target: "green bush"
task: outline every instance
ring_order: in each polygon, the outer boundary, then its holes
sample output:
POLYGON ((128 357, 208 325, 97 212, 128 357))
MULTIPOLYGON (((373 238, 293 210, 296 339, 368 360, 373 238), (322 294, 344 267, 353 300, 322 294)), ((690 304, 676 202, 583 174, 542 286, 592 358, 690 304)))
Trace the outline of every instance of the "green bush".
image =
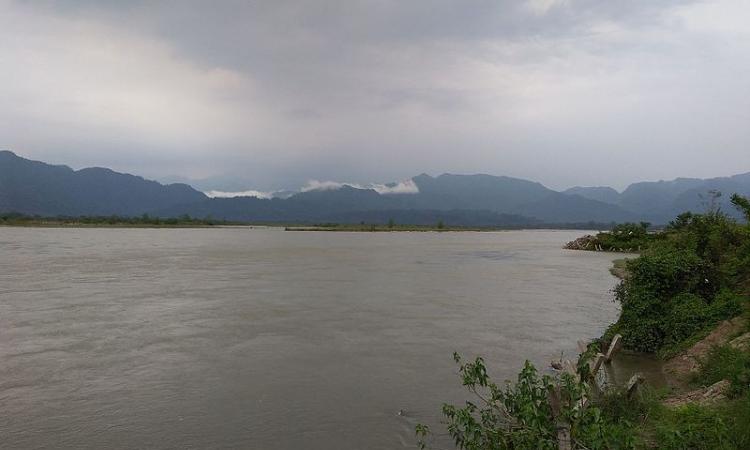
POLYGON ((750 414, 750 390, 747 390, 743 396, 738 399, 731 402, 722 408, 722 412, 727 419, 726 420, 730 427, 730 433, 737 449, 750 449, 750 414))
POLYGON ((731 427, 719 411, 709 408, 692 404, 688 404, 675 410, 664 410, 663 415, 657 422, 655 429, 656 448, 668 450, 684 450, 689 449, 704 450, 738 449, 732 439, 731 427))
POLYGON ((600 246, 605 250, 611 250, 615 251, 624 250, 639 250, 648 247, 652 242, 656 236, 647 232, 650 224, 642 221, 640 224, 628 223, 617 225, 610 231, 597 234, 596 239, 596 244, 600 246))
POLYGON ((707 386, 725 379, 731 382, 730 388, 728 393, 730 397, 739 397, 750 390, 750 352, 746 350, 742 350, 727 346, 719 346, 712 349, 700 365, 698 374, 694 377, 694 381, 702 385, 707 386))
POLYGON ((711 324, 711 309, 704 299, 694 294, 688 293, 684 293, 676 296, 669 302, 672 303, 668 309, 668 314, 662 324, 665 334, 664 341, 666 345, 673 345, 678 344, 711 324))
POLYGON ((638 351, 667 353, 703 335, 718 322, 739 314, 742 310, 744 286, 750 289, 750 229, 718 212, 712 212, 702 215, 682 214, 664 231, 662 238, 653 241, 651 246, 640 257, 627 261, 628 276, 614 290, 615 298, 622 306, 621 317, 608 333, 621 332, 626 347, 638 351))
MULTIPOLYGON (((586 384, 576 380, 572 375, 564 373, 558 377, 540 376, 534 366, 527 360, 516 381, 501 388, 490 380, 482 357, 463 364, 459 356, 454 354, 464 386, 477 397, 478 402, 467 401, 463 407, 444 404, 443 410, 448 432, 458 449, 481 450, 557 449, 557 423, 553 415, 553 407, 550 400, 550 391, 557 389, 559 393, 560 405, 557 419, 570 425, 571 438, 575 448, 598 449, 636 449, 636 439, 632 422, 623 417, 612 418, 595 405, 581 406, 584 396, 590 398, 592 394, 586 384)), ((420 424, 416 428, 420 448, 427 448, 426 441, 430 434, 429 427, 420 424)))

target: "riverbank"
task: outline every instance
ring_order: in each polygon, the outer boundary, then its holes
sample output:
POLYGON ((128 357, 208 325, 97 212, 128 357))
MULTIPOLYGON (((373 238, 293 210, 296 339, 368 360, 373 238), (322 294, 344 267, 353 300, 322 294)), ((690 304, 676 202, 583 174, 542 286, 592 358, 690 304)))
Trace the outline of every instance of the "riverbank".
POLYGON ((133 224, 123 223, 101 224, 91 224, 76 222, 35 222, 33 223, 0 223, 0 227, 12 228, 122 228, 145 229, 167 229, 190 228, 216 228, 221 226, 219 225, 178 224, 133 224))
MULTIPOLYGON (((721 322, 714 328, 703 333, 706 336, 699 335, 683 344, 684 349, 662 359, 659 381, 663 380, 670 389, 664 393, 663 404, 672 407, 682 406, 693 402, 703 405, 726 399, 726 389, 730 381, 722 380, 708 386, 699 386, 696 381, 711 352, 718 348, 726 346, 742 351, 750 349, 750 310, 741 315, 721 322)), ((628 356, 633 367, 645 366, 653 367, 654 354, 630 352, 628 356)), ((627 259, 618 259, 613 261, 610 273, 622 281, 628 277, 627 259)))
POLYGON ((7 227, 22 227, 55 228, 67 227, 74 228, 207 228, 221 226, 235 226, 247 224, 209 219, 200 219, 184 216, 173 218, 167 218, 151 217, 147 215, 135 217, 111 216, 50 217, 28 216, 17 214, 2 214, 0 218, 0 226, 7 227))
POLYGON ((475 232, 486 231, 499 231, 502 229, 494 228, 464 227, 430 226, 404 225, 396 225, 392 226, 384 225, 357 225, 338 224, 334 225, 304 226, 286 226, 284 231, 312 231, 335 232, 448 232, 471 231, 475 232))
POLYGON ((630 357, 652 363, 654 356, 662 360, 661 373, 666 387, 646 386, 636 400, 630 400, 613 411, 608 410, 606 395, 600 400, 603 410, 613 422, 626 416, 635 421, 630 432, 639 443, 635 448, 701 448, 750 449, 750 434, 746 426, 750 421, 750 263, 750 228, 715 211, 702 215, 682 215, 661 233, 646 233, 644 226, 640 237, 629 233, 603 233, 574 240, 565 247, 581 250, 624 250, 637 243, 642 251, 632 258, 614 260, 610 272, 621 280, 614 290, 615 298, 623 306, 620 317, 599 340, 605 346, 617 334, 622 336, 630 357))

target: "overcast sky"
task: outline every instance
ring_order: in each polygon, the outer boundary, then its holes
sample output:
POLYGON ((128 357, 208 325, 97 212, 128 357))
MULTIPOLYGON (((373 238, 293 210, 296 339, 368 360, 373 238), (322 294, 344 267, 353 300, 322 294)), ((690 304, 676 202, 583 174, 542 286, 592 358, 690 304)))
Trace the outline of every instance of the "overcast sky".
POLYGON ((266 190, 298 186, 311 179, 366 183, 401 180, 420 173, 486 173, 530 178, 557 189, 576 185, 611 185, 620 189, 631 181, 726 175, 750 171, 750 4, 748 0, 684 1, 636 0, 422 1, 118 1, 0 1, 0 146, 27 157, 76 167, 101 166, 157 178, 175 175, 195 178, 226 174, 245 180, 245 188, 266 190))

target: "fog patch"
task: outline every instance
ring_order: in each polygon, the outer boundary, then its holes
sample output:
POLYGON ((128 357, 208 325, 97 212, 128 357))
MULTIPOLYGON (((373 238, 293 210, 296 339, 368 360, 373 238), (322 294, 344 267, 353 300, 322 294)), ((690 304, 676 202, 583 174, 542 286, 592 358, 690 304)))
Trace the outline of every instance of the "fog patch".
POLYGON ((266 192, 254 190, 250 190, 237 192, 230 192, 214 190, 204 192, 208 197, 213 198, 223 198, 246 197, 253 197, 261 199, 269 199, 274 197, 273 192, 266 192))
POLYGON ((372 189, 379 193, 383 195, 394 194, 415 194, 419 193, 419 188, 413 180, 409 179, 409 180, 402 181, 397 183, 390 183, 383 185, 372 185, 372 189))
POLYGON ((316 191, 337 190, 345 186, 357 189, 371 189, 382 195, 407 194, 415 194, 420 192, 415 182, 410 179, 403 181, 383 184, 373 183, 363 185, 363 184, 333 181, 329 180, 324 181, 316 180, 311 180, 299 190, 302 192, 316 191))

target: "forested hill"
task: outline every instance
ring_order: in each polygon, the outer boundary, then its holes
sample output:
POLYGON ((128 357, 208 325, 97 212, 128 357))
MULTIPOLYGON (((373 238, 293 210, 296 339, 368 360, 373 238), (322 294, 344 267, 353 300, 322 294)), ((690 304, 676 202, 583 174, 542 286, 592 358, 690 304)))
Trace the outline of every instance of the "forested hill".
POLYGON ((436 177, 423 174, 409 180, 411 188, 405 192, 386 192, 346 185, 333 189, 301 191, 287 198, 262 199, 251 197, 211 198, 183 183, 165 185, 136 176, 120 173, 104 168, 73 169, 22 158, 9 151, 0 151, 0 212, 15 212, 29 215, 56 216, 108 215, 131 216, 147 214, 163 217, 189 216, 233 221, 302 223, 325 222, 360 223, 384 223, 393 220, 403 223, 424 224, 441 221, 451 225, 476 226, 528 226, 646 221, 661 225, 678 213, 687 210, 702 212, 713 190, 750 195, 750 174, 706 180, 680 179, 669 182, 635 183, 621 193, 606 187, 576 187, 563 192, 554 191, 537 182, 504 176, 444 174, 436 177))
POLYGON ((33 215, 51 216, 62 215, 74 216, 85 215, 137 215, 182 204, 193 204, 207 199, 204 194, 185 184, 162 185, 154 181, 149 181, 137 176, 119 173, 105 168, 88 168, 76 171, 66 166, 51 165, 22 158, 9 151, 0 151, 0 212, 14 212, 33 215))

